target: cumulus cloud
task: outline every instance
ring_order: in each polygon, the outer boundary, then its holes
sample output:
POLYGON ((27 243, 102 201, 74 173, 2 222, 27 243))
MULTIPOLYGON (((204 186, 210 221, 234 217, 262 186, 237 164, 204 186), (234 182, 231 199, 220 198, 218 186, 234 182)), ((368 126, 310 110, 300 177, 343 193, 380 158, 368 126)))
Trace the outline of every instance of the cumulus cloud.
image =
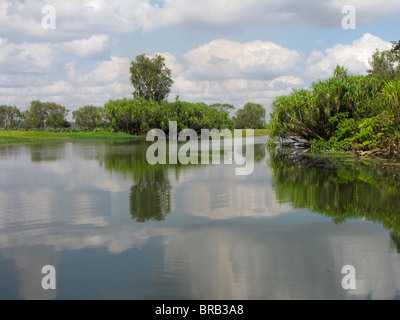
POLYGON ((326 49, 325 52, 314 50, 310 55, 306 63, 306 74, 311 77, 316 78, 326 78, 332 75, 335 68, 338 64, 347 68, 350 73, 355 74, 366 74, 366 71, 371 68, 369 61, 377 48, 385 50, 391 49, 392 46, 390 42, 386 42, 380 38, 366 32, 360 39, 356 40, 350 45, 337 44, 331 48, 326 49))
POLYGON ((109 39, 109 35, 94 35, 87 39, 82 39, 66 42, 62 44, 62 48, 71 53, 83 58, 89 57, 93 55, 101 52, 106 49, 106 46, 109 39))
POLYGON ((145 25, 149 10, 151 10, 150 0, 113 0, 109 1, 101 0, 73 0, 69 1, 57 0, 52 0, 50 3, 44 0, 28 1, 2 0, 0 4, 0 33, 5 37, 12 37, 17 41, 36 41, 40 40, 53 41, 70 41, 89 37, 95 34, 106 34, 125 33, 137 30, 145 25), (42 27, 42 21, 45 17, 41 9, 46 5, 52 5, 55 9, 56 30, 44 30, 42 27))
POLYGON ((296 51, 288 49, 271 42, 255 41, 242 43, 222 39, 211 41, 211 42, 188 52, 184 56, 190 63, 190 68, 187 73, 187 78, 202 78, 213 79, 236 78, 259 79, 270 79, 282 74, 287 74, 295 69, 300 59, 300 54, 296 51))
POLYGON ((24 43, 18 44, 11 42, 6 38, 0 38, 0 74, 31 73, 46 73, 52 71, 56 68, 57 57, 56 56, 56 49, 48 43, 24 43))
POLYGON ((174 84, 171 96, 178 94, 181 99, 192 101, 200 101, 208 103, 222 102, 233 104, 239 108, 249 101, 260 103, 267 107, 271 104, 275 96, 289 92, 292 88, 302 86, 304 81, 292 75, 297 69, 297 64, 300 60, 300 54, 271 42, 256 41, 241 43, 222 39, 210 42, 187 52, 183 56, 189 64, 186 68, 174 57, 169 54, 163 54, 166 58, 166 64, 173 72, 174 84))

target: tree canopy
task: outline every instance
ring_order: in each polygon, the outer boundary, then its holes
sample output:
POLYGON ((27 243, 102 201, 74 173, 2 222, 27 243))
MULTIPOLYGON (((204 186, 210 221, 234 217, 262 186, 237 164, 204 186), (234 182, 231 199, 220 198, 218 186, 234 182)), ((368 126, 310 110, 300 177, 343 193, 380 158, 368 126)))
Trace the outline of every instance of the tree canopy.
POLYGON ((69 127, 70 125, 68 121, 64 118, 68 115, 69 110, 62 106, 52 102, 43 102, 36 100, 31 102, 30 110, 25 111, 24 115, 25 119, 25 125, 29 128, 45 129, 46 127, 57 128, 69 127))
POLYGON ((101 125, 102 121, 102 117, 100 108, 97 107, 92 105, 87 105, 73 112, 72 114, 75 121, 76 126, 80 128, 85 128, 93 130, 94 129, 101 125))
POLYGON ((173 85, 173 81, 171 77, 171 70, 166 67, 165 62, 165 58, 159 55, 153 58, 150 58, 143 54, 136 57, 136 60, 131 62, 130 72, 131 76, 131 83, 134 88, 134 96, 157 102, 161 102, 167 98, 171 90, 171 86, 173 85))
POLYGON ((18 123, 22 118, 22 114, 19 109, 15 106, 0 105, 0 121, 4 121, 4 130, 8 130, 16 127, 18 123))
POLYGON ((247 129, 245 128, 254 129, 260 129, 264 128, 265 124, 265 120, 266 112, 265 108, 260 104, 253 103, 249 102, 244 107, 244 108, 237 111, 236 116, 235 127, 239 129, 247 129))

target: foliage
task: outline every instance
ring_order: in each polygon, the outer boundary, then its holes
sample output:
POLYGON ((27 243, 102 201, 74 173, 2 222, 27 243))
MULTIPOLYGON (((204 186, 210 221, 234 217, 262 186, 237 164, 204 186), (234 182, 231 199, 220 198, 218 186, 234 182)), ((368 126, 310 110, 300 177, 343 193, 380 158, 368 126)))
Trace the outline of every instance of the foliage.
POLYGON ((398 64, 400 59, 395 52, 391 50, 376 50, 372 57, 372 58, 369 62, 372 67, 373 68, 367 71, 370 76, 379 77, 386 79, 392 79, 400 75, 400 70, 398 64))
POLYGON ((229 114, 229 112, 234 110, 234 106, 230 104, 225 104, 218 103, 210 105, 210 106, 214 108, 215 108, 219 111, 226 112, 229 114))
POLYGON ((247 129, 245 128, 254 129, 263 129, 265 126, 265 119, 266 111, 262 105, 250 102, 245 105, 243 109, 238 110, 236 114, 235 128, 242 129, 247 129))
POLYGON ((24 112, 25 122, 27 128, 43 129, 47 127, 56 128, 62 128, 70 126, 69 122, 65 119, 69 111, 64 107, 55 103, 49 102, 45 102, 43 103, 37 100, 31 102, 30 109, 24 112))
POLYGON ((314 82, 309 90, 294 90, 290 95, 277 97, 274 101, 271 115, 270 128, 272 138, 291 139, 321 149, 330 149, 356 151, 365 151, 377 148, 381 149, 384 155, 393 157, 400 155, 400 113, 399 109, 400 85, 400 78, 390 78, 379 76, 356 76, 348 75, 343 68, 338 66, 334 72, 334 76, 326 80, 314 82))
POLYGON ((8 130, 11 129, 16 128, 19 122, 23 117, 21 111, 15 106, 11 106, 1 105, 0 108, 0 121, 4 122, 4 130, 8 130))
POLYGON ((84 132, 76 131, 72 129, 46 129, 46 131, 20 131, 22 130, 14 131, 0 131, 0 144, 7 143, 17 143, 36 142, 40 141, 61 140, 89 139, 91 140, 96 139, 108 140, 123 139, 135 140, 139 138, 139 137, 126 134, 121 132, 117 133, 105 132, 104 131, 98 132, 96 130, 92 132, 84 132))
POLYGON ((131 75, 131 83, 134 88, 134 97, 160 102, 167 98, 171 90, 171 86, 173 85, 173 81, 171 77, 171 70, 166 67, 165 62, 165 58, 159 55, 151 59, 147 57, 143 54, 136 57, 135 61, 131 63, 130 71, 131 75))
POLYGON ((77 110, 72 113, 76 126, 80 128, 87 128, 91 130, 93 130, 98 127, 101 127, 103 123, 102 119, 101 110, 101 109, 95 106, 91 105, 87 105, 77 110))
POLYGON ((233 123, 226 112, 221 112, 214 108, 201 103, 191 103, 179 101, 158 103, 153 101, 149 101, 142 98, 130 99, 125 99, 118 100, 110 100, 105 106, 103 111, 105 117, 110 123, 113 130, 125 132, 131 134, 145 135, 150 130, 155 128, 167 131, 169 127, 169 121, 176 121, 178 124, 178 130, 182 130, 188 128, 192 129, 199 133, 203 129, 222 129, 226 128, 233 129, 233 123))

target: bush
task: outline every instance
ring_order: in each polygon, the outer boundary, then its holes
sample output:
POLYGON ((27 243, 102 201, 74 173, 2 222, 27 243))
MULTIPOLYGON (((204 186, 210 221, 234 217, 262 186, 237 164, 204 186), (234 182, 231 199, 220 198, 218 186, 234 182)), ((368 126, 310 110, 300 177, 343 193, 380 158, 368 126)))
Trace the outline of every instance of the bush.
POLYGON ((400 149, 398 137, 400 130, 400 79, 385 80, 381 78, 362 76, 349 76, 345 75, 340 77, 333 77, 327 80, 315 82, 309 90, 295 90, 289 96, 281 96, 275 99, 269 125, 272 139, 277 138, 287 138, 310 145, 314 148, 323 149, 348 150, 368 150, 379 148, 389 155, 394 156, 400 149))
POLYGON ((120 131, 134 135, 143 135, 152 129, 160 129, 166 132, 169 128, 169 121, 176 121, 178 125, 178 131, 188 128, 195 130, 198 134, 203 129, 233 129, 233 122, 227 113, 201 103, 193 103, 178 101, 172 103, 163 101, 159 103, 139 98, 133 99, 111 100, 105 105, 103 112, 107 120, 114 131, 120 131))

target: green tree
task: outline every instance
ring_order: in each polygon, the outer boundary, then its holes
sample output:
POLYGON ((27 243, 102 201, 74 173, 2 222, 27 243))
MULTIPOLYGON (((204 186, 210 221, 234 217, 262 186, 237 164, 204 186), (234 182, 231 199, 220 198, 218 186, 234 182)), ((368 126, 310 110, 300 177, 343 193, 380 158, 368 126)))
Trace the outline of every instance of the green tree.
POLYGON ((149 58, 144 54, 137 56, 135 61, 132 61, 130 69, 131 77, 131 83, 134 88, 134 96, 158 102, 166 100, 171 90, 171 86, 173 85, 173 81, 171 77, 171 70, 166 67, 165 62, 165 58, 159 55, 154 58, 149 58))
POLYGON ((229 104, 225 104, 217 103, 209 106, 213 107, 219 111, 223 112, 227 112, 229 114, 230 111, 234 110, 234 106, 229 104))
POLYGON ((386 79, 392 79, 399 75, 399 70, 400 72, 399 65, 400 59, 397 51, 395 51, 396 46, 391 50, 376 50, 369 62, 372 68, 366 72, 371 76, 378 77, 386 79))
POLYGON ((264 128, 265 124, 265 120, 266 112, 265 108, 260 104, 252 103, 247 103, 243 109, 238 110, 236 114, 236 118, 235 127, 239 129, 251 128, 252 129, 260 129, 264 128))
POLYGON ((400 39, 398 42, 394 41, 392 41, 393 49, 392 47, 392 51, 400 60, 400 39))
POLYGON ((87 105, 75 111, 73 111, 72 116, 73 114, 73 119, 78 127, 81 128, 88 128, 92 130, 101 125, 102 121, 102 117, 100 108, 97 107, 92 105, 87 105))
POLYGON ((66 116, 67 116, 70 110, 67 109, 63 106, 59 105, 55 103, 44 103, 45 107, 49 109, 49 114, 46 120, 46 125, 47 127, 56 128, 66 128, 70 127, 70 123, 66 120, 66 116))
POLYGON ((25 123, 28 128, 33 128, 44 129, 46 125, 46 119, 48 116, 49 112, 47 108, 45 108, 44 104, 38 100, 31 101, 31 105, 29 110, 25 111, 24 115, 25 119, 25 123))
POLYGON ((337 65, 336 69, 334 71, 333 76, 337 78, 341 78, 349 76, 348 75, 348 69, 344 68, 343 66, 337 65))
POLYGON ((4 122, 4 130, 8 130, 16 127, 19 121, 23 118, 22 115, 21 111, 15 106, 9 106, 3 105, 1 106, 0 107, 0 121, 4 122))
POLYGON ((47 102, 43 103, 37 100, 31 102, 30 109, 24 113, 25 123, 28 128, 32 128, 43 129, 47 127, 56 128, 69 127, 69 122, 65 118, 68 114, 69 110, 66 109, 66 108, 55 103, 47 102))

